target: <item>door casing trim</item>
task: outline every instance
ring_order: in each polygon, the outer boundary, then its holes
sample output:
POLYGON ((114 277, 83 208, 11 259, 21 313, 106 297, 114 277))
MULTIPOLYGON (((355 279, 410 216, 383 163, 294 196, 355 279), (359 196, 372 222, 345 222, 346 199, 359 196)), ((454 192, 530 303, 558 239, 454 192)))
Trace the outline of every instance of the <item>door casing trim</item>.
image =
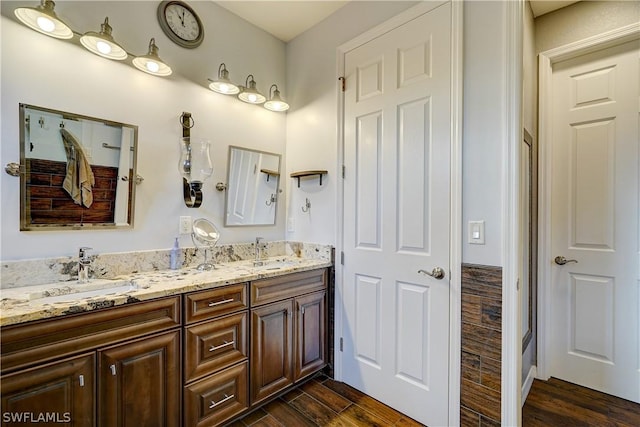
MULTIPOLYGON (((449 299, 450 303, 449 336, 449 425, 460 425, 460 371, 461 349, 461 292, 462 236, 462 166, 463 62, 463 1, 451 0, 451 114, 450 217, 450 288, 449 299)), ((434 9, 448 1, 441 2, 422 2, 369 30, 337 48, 336 73, 337 125, 338 159, 337 170, 341 171, 344 164, 344 96, 339 78, 345 75, 345 55, 350 51, 385 33, 434 9)), ((343 327, 344 311, 343 298, 343 270, 337 254, 335 273, 336 278, 335 319, 334 356, 334 372, 336 379, 342 380, 342 360, 340 352, 340 343, 343 327)), ((343 208, 344 182, 341 182, 336 193, 337 218, 336 237, 336 253, 340 254, 343 249, 343 233, 344 229, 343 208)))
POLYGON ((551 260, 551 168, 552 110, 550 101, 552 97, 552 71, 553 64, 598 50, 625 43, 633 40, 640 39, 640 21, 626 26, 593 36, 556 48, 539 53, 539 120, 538 124, 539 136, 539 194, 538 277, 538 337, 537 378, 548 380, 550 376, 551 342, 551 310, 547 303, 551 294, 551 264, 545 260, 551 260))

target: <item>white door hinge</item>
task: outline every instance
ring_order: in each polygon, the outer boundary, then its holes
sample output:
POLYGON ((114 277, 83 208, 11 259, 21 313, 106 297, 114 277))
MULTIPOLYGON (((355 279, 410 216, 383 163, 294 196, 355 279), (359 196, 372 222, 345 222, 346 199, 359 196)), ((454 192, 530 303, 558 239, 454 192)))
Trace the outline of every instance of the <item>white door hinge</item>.
POLYGON ((344 165, 342 165, 342 178, 344 179, 346 176, 346 166, 344 165))
POLYGON ((343 339, 341 336, 340 341, 339 349, 342 353, 343 349, 343 339))
POLYGON ((345 92, 346 88, 346 80, 344 76, 342 76, 337 79, 340 81, 341 81, 341 88, 342 92, 345 92))
POLYGON ((345 256, 343 251, 341 251, 340 257, 340 261, 341 265, 344 265, 345 261, 345 256))

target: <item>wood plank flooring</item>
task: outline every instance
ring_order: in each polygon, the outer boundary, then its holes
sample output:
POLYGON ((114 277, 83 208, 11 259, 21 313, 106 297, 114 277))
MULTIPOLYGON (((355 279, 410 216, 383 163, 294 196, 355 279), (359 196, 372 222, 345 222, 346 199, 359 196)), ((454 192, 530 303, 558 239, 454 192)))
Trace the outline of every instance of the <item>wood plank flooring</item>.
MULTIPOLYGON (((351 387, 322 375, 313 379, 230 425, 230 427, 303 427, 333 426, 413 427, 423 425, 351 387)), ((523 427, 640 427, 640 405, 635 403, 556 379, 552 378, 548 381, 535 380, 523 409, 523 427)))
POLYGON ((417 427, 423 425, 359 391, 343 383, 335 381, 323 375, 315 378, 228 426, 231 427, 315 427, 319 426, 344 427, 370 426, 375 427, 417 427))
POLYGON ((635 403, 557 379, 553 378, 547 381, 534 380, 532 387, 523 409, 523 427, 574 426, 596 427, 615 426, 631 426, 635 427, 640 426, 640 404, 635 403))

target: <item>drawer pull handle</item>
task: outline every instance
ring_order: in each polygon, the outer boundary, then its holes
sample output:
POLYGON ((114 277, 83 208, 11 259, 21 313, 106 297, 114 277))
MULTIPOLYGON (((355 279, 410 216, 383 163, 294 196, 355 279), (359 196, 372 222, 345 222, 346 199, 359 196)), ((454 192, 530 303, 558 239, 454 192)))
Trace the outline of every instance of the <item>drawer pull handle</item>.
POLYGON ((112 376, 116 376, 116 368, 115 364, 111 364, 113 365, 110 365, 110 369, 112 374, 112 376))
POLYGON ((236 396, 234 395, 228 396, 225 394, 223 399, 218 402, 211 401, 211 406, 210 404, 209 409, 212 409, 234 398, 236 396))
POLYGON ((84 375, 79 375, 79 383, 80 387, 84 387, 85 384, 84 379, 84 375))
POLYGON ((213 307, 224 304, 236 301, 232 298, 229 299, 226 299, 221 301, 215 302, 211 302, 207 305, 210 307, 213 307))
POLYGON ((235 341, 227 342, 226 341, 222 344, 217 346, 213 346, 213 345, 209 348, 209 352, 212 352, 228 346, 236 344, 235 343, 235 341))

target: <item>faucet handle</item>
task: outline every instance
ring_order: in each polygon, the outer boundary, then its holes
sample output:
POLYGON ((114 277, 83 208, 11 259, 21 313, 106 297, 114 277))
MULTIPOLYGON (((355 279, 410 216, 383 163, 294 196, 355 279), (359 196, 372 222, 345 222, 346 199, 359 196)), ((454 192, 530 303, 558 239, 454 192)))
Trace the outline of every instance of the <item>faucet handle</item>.
POLYGON ((93 249, 89 247, 80 247, 79 250, 79 258, 83 260, 86 259, 87 254, 87 250, 88 251, 93 249))

